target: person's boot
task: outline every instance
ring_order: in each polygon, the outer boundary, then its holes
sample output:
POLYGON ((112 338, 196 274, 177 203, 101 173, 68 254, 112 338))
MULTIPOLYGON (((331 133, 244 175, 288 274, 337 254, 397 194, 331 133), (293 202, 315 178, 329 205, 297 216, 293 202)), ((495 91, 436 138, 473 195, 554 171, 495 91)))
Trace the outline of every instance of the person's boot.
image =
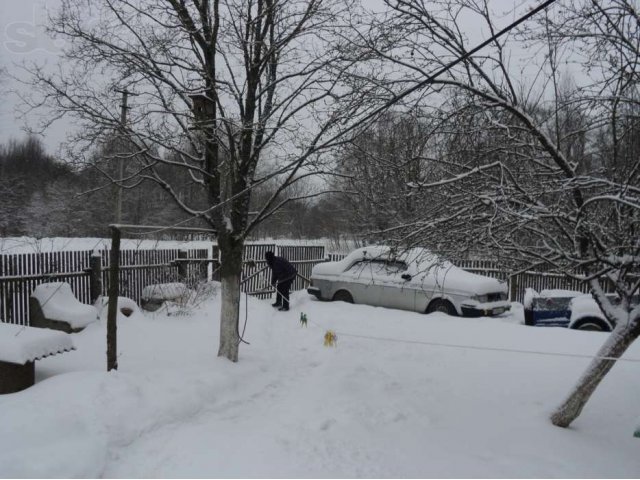
POLYGON ((277 309, 280 311, 288 311, 289 309, 289 307, 287 306, 281 306, 281 307, 277 309))
POLYGON ((281 307, 281 304, 277 302, 273 303, 272 306, 276 308, 281 307))

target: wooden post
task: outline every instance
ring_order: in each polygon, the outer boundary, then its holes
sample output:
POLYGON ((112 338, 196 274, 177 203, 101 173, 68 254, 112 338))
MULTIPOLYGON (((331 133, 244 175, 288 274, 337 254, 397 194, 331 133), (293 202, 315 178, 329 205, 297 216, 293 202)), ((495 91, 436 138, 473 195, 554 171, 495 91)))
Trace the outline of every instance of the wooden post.
POLYGON ((220 281, 220 271, 219 252, 219 248, 217 245, 213 245, 212 250, 212 260, 211 267, 212 271, 211 280, 216 281, 220 281))
MULTIPOLYGON (((122 185, 116 183, 116 189, 115 222, 119 224, 122 220, 122 203, 123 189, 122 185)), ((129 93, 126 89, 122 91, 121 118, 121 125, 124 132, 126 126, 127 106, 127 101, 129 93)), ((124 176, 124 155, 126 151, 126 145, 123 139, 122 143, 119 161, 119 182, 123 182, 124 176)))
POLYGON ((198 282, 203 283, 203 282, 207 282, 208 278, 208 269, 209 263, 206 259, 201 257, 201 260, 198 265, 198 282))
POLYGON ((121 231, 116 227, 111 225, 112 235, 112 239, 109 272, 109 289, 108 294, 109 298, 107 324, 107 367, 108 371, 113 369, 117 370, 117 308, 119 289, 119 267, 120 243, 121 231))
POLYGON ((102 293, 102 271, 101 256, 98 252, 91 253, 90 262, 90 299, 92 304, 95 303, 102 293))
POLYGON ((188 262, 187 264, 188 252, 185 250, 180 250, 178 253, 178 260, 177 264, 178 274, 178 281, 187 284, 188 276, 188 262))
POLYGON ((513 302, 517 301, 518 283, 517 279, 519 275, 510 275, 509 278, 509 286, 510 296, 509 301, 513 302))

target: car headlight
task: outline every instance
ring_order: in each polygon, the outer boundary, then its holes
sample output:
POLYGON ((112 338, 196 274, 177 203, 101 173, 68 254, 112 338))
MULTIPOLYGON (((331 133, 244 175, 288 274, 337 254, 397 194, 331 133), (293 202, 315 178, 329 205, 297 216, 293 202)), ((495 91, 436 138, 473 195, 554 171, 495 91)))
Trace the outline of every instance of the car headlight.
POLYGON ((488 296, 486 295, 473 295, 471 298, 474 300, 478 301, 480 303, 486 303, 488 300, 488 296))

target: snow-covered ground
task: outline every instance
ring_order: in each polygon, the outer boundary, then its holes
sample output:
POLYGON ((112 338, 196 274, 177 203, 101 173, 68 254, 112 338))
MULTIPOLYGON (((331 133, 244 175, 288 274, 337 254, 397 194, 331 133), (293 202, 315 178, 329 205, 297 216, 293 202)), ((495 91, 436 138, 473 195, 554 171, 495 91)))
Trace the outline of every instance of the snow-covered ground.
MULTIPOLYGON (((293 294, 291 312, 275 312, 266 300, 249 299, 246 330, 237 365, 217 357, 219 295, 195 308, 190 314, 139 313, 118 320, 119 371, 106 372, 105 318, 72 337, 77 350, 36 362, 37 384, 21 393, 0 396, 0 477, 305 477, 638 477, 640 473, 640 439, 632 437, 640 414, 640 362, 619 361, 569 430, 552 426, 547 417, 576 381, 588 363, 606 336, 602 333, 522 326, 522 306, 499 318, 462 319, 438 313, 425 315, 365 306, 319 302, 300 292, 293 294), (323 336, 329 328, 337 333, 336 347, 323 346, 323 336), (298 322, 302 311, 308 316, 307 328, 298 322)), ((640 360, 640 345, 633 345, 623 358, 640 360)), ((240 326, 245 320, 244 299, 240 326)))
MULTIPOLYGON (((108 250, 111 244, 111 238, 95 238, 91 237, 77 238, 54 237, 50 238, 18 237, 2 237, 0 241, 0 254, 14 254, 62 251, 108 250)), ((200 248, 211 249, 212 241, 194 241, 156 240, 140 238, 142 239, 122 239, 121 244, 121 249, 128 249, 189 248, 193 249, 200 248)))

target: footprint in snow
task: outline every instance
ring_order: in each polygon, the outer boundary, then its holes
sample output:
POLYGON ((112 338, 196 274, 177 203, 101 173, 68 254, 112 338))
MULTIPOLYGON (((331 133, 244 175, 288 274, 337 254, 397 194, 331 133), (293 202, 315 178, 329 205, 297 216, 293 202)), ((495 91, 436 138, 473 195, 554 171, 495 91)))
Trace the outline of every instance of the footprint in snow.
POLYGON ((330 429, 336 422, 335 419, 327 419, 321 423, 320 428, 321 431, 326 431, 330 429))

